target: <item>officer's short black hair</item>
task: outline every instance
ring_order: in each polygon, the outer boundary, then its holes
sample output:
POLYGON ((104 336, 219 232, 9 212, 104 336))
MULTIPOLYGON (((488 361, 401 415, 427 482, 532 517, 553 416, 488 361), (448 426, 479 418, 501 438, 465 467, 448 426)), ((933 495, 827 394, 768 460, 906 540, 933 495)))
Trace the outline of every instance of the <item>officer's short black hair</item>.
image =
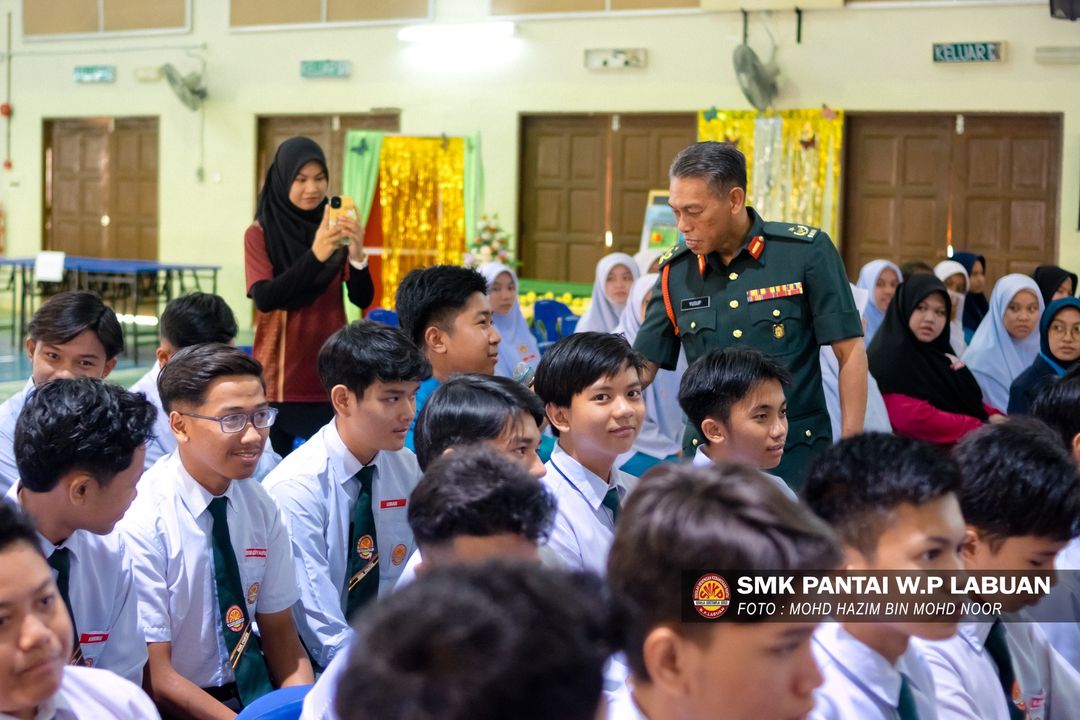
MULTIPOLYGON (((550 347, 543 355, 537 369, 533 388, 542 401, 560 407, 569 407, 574 397, 599 380, 615 376, 629 368, 641 373, 645 366, 645 360, 628 342, 623 335, 597 332, 581 332, 562 338, 550 347)), ((552 432, 558 437, 558 429, 552 427, 552 432)))
POLYGON ((958 468, 945 451, 928 443, 886 433, 869 433, 841 440, 814 459, 802 492, 804 501, 816 514, 832 526, 843 543, 871 559, 875 557, 881 536, 892 522, 895 509, 904 504, 921 506, 959 490, 961 482, 958 468))
POLYGON ((1010 537, 1031 536, 1065 542, 1080 534, 1080 475, 1074 462, 1062 447, 1059 437, 1045 424, 1033 418, 1013 417, 1007 423, 986 425, 965 436, 954 449, 954 457, 960 469, 962 480, 959 496, 965 522, 974 527, 987 538, 993 550, 1010 537))
POLYGON ((342 327, 327 339, 318 354, 317 364, 320 381, 327 392, 337 385, 343 385, 361 399, 366 389, 378 381, 385 383, 411 381, 422 382, 431 377, 431 366, 425 356, 401 329, 370 320, 357 320, 342 327))
POLYGON ((114 311, 106 305, 97 294, 85 291, 70 291, 56 294, 43 303, 33 316, 28 327, 29 337, 36 342, 57 345, 66 344, 85 331, 90 330, 95 334, 105 350, 106 360, 112 360, 124 350, 123 333, 114 311))
POLYGON ((698 178, 706 180, 714 193, 718 196, 734 187, 738 187, 745 191, 747 187, 746 157, 734 144, 712 141, 696 142, 684 148, 672 161, 669 171, 669 178, 698 178))
POLYGON ((445 720, 593 720, 602 701, 603 667, 612 648, 613 620, 604 585, 594 575, 561 571, 528 564, 503 562, 432 570, 395 594, 392 602, 379 604, 362 617, 353 646, 349 649, 347 677, 363 678, 363 682, 345 682, 339 687, 335 707, 342 720, 416 720, 436 717, 445 720))
POLYGON ((425 469, 448 448, 475 444, 497 439, 503 434, 509 422, 519 420, 527 422, 530 417, 539 428, 545 419, 544 404, 535 393, 510 378, 477 374, 461 374, 453 377, 436 389, 427 399, 417 418, 414 431, 414 448, 421 469, 425 469))
MULTIPOLYGON (((685 571, 717 568, 731 573, 820 571, 836 569, 842 560, 841 550, 831 530, 805 506, 790 498, 759 472, 741 464, 723 462, 700 468, 685 464, 659 464, 645 474, 622 508, 607 566, 608 585, 624 612, 623 635, 620 645, 636 678, 649 680, 642 647, 651 630, 666 625, 680 634, 706 643, 711 625, 683 623, 685 571)), ((754 618, 740 616, 736 622, 755 622, 754 618)))
POLYGON ((462 535, 485 537, 502 534, 514 534, 534 542, 544 542, 550 533, 556 508, 555 499, 538 479, 531 477, 524 468, 493 450, 483 447, 467 447, 438 457, 428 467, 410 497, 407 516, 409 525, 422 552, 425 546, 446 543, 462 535))
POLYGON ((159 320, 159 333, 162 339, 170 344, 175 351, 192 345, 207 343, 219 343, 228 344, 236 338, 238 327, 235 316, 226 301, 218 295, 200 292, 194 292, 173 299, 166 306, 159 320))
POLYGON ((1080 432, 1080 364, 1073 367, 1064 377, 1055 378, 1041 387, 1032 405, 1031 411, 1032 415, 1042 421, 1059 434, 1067 452, 1073 452, 1074 444, 1080 432))
POLYGON ((398 286, 395 300, 400 326, 419 348, 424 349, 424 334, 427 328, 433 325, 447 332, 451 331, 455 319, 463 310, 472 296, 477 293, 487 295, 487 282, 483 275, 473 269, 449 265, 438 265, 430 267, 414 269, 408 273, 398 286))
POLYGON ((25 544, 44 559, 44 554, 41 548, 32 518, 12 503, 0 500, 0 553, 6 552, 19 543, 25 544))
POLYGON ((14 448, 21 484, 31 491, 41 493, 51 491, 64 475, 77 470, 88 471, 103 487, 131 465, 135 451, 152 436, 157 410, 141 393, 128 392, 119 386, 100 379, 82 377, 49 381, 30 394, 17 420, 14 437, 14 448))
POLYGON ((791 384, 791 374, 784 366, 769 356, 757 350, 741 347, 732 347, 711 351, 698 359, 686 370, 680 383, 678 403, 694 428, 700 428, 705 419, 712 418, 725 424, 729 422, 733 406, 762 383, 771 380, 777 381, 785 388, 791 384))
POLYGON ((158 377, 158 388, 163 410, 171 412, 175 403, 180 402, 198 406, 204 402, 209 385, 218 378, 229 376, 251 376, 263 383, 261 364, 238 348, 224 344, 213 343, 191 346, 179 350, 162 369, 158 377))

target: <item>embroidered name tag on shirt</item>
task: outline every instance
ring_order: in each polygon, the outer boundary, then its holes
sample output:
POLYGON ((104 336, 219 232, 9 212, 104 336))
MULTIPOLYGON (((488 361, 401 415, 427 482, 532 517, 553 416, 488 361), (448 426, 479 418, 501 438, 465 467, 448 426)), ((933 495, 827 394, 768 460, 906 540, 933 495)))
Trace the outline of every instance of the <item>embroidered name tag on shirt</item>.
POLYGON ((247 548, 245 551, 245 558, 261 558, 263 559, 267 558, 267 548, 247 548))
POLYGON ((79 644, 88 644, 103 643, 107 641, 109 637, 109 634, 104 632, 99 632, 95 633, 80 633, 79 644))
POLYGON ((396 499, 382 500, 380 503, 380 509, 392 509, 405 507, 407 502, 405 498, 396 499))
POLYGON ((750 290, 747 293, 747 301, 750 303, 779 298, 799 295, 803 294, 802 282, 795 282, 786 284, 750 290))
POLYGON ((688 311, 709 308, 711 305, 711 299, 708 295, 702 297, 690 298, 682 300, 680 304, 681 311, 688 311))

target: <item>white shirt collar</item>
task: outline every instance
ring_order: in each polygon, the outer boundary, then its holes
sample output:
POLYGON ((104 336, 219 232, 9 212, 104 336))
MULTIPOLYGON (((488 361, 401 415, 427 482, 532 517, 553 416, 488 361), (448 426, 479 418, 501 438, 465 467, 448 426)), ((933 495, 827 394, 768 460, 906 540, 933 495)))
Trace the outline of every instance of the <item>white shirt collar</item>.
POLYGON ((556 472, 560 474, 578 490, 594 510, 599 509, 608 490, 612 487, 620 488, 620 496, 624 496, 627 490, 621 479, 619 471, 613 467, 611 471, 612 482, 610 485, 594 473, 583 466, 563 449, 557 442, 549 461, 556 472))
POLYGON ((985 652, 985 643, 987 639, 993 623, 984 621, 982 622, 961 622, 958 628, 958 633, 972 648, 977 653, 981 655, 985 652))
POLYGON ((901 665, 906 654, 915 651, 910 644, 895 666, 871 648, 852 636, 837 622, 824 622, 815 636, 819 644, 850 677, 856 683, 892 707, 896 707, 899 703, 901 687, 901 675, 897 666, 901 665))
MULTIPOLYGON (((344 484, 353 478, 365 466, 346 447, 337 430, 335 417, 322 430, 328 458, 333 470, 336 474, 339 482, 344 484)), ((377 465, 380 454, 378 451, 370 464, 377 465)))
MULTIPOLYGON (((184 466, 177 450, 168 461, 175 464, 174 468, 177 479, 178 489, 178 494, 185 506, 194 518, 199 518, 208 507, 211 501, 217 498, 196 480, 191 475, 184 466)), ((234 488, 237 481, 231 481, 222 496, 230 499, 234 492, 234 488)))

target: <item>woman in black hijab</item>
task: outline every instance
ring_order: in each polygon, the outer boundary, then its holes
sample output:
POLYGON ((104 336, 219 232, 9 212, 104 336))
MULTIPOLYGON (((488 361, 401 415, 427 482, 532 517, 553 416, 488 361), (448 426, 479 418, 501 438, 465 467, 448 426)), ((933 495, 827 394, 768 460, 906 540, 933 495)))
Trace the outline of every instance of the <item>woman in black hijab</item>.
POLYGON ((985 279, 986 261, 984 256, 968 252, 955 252, 951 258, 961 264, 967 270, 969 277, 969 285, 963 311, 962 322, 966 342, 970 342, 974 333, 989 309, 989 302, 985 292, 985 279))
POLYGON ((948 319, 951 315, 951 300, 942 281, 931 275, 913 275, 900 285, 868 350, 869 368, 879 385, 895 432, 917 439, 944 444, 955 443, 966 434, 991 419, 996 422, 1003 417, 998 410, 985 406, 982 401, 982 392, 975 378, 953 351, 949 342, 948 319))
POLYGON ((331 226, 327 202, 328 172, 323 150, 310 138, 296 136, 280 144, 260 191, 255 222, 245 231, 245 267, 248 291, 256 306, 254 356, 263 364, 267 398, 280 412, 269 436, 276 452, 283 456, 290 452, 296 439, 307 439, 334 416, 317 373, 317 355, 325 340, 346 323, 342 292, 344 282, 350 302, 362 309, 371 303, 375 292, 362 245, 363 233, 356 220, 344 216, 331 226))
POLYGON ((1044 306, 1048 307, 1054 300, 1075 296, 1077 289, 1077 275, 1057 266, 1045 265, 1037 267, 1031 276, 1039 287, 1044 300, 1044 306))

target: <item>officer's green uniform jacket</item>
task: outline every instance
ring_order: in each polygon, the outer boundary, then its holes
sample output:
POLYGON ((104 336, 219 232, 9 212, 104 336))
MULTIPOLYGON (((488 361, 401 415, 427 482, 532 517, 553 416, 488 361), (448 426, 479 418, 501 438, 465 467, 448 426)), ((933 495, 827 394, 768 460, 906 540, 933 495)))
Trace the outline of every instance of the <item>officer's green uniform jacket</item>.
MULTIPOLYGON (((862 335, 862 326, 840 256, 825 231, 801 225, 763 221, 752 208, 746 207, 752 224, 739 253, 725 266, 716 252, 701 260, 681 244, 667 252, 660 262, 661 277, 653 293, 634 347, 648 359, 666 369, 674 370, 681 345, 690 364, 711 350, 741 344, 761 350, 782 362, 792 372, 793 384, 787 389, 789 430, 783 461, 773 472, 798 488, 810 458, 831 444, 831 427, 822 387, 818 346, 862 335), (669 310, 662 291, 664 272, 668 273, 669 310), (678 326, 677 334, 670 316, 678 326)), ((700 434, 689 433, 696 441, 700 434)))

